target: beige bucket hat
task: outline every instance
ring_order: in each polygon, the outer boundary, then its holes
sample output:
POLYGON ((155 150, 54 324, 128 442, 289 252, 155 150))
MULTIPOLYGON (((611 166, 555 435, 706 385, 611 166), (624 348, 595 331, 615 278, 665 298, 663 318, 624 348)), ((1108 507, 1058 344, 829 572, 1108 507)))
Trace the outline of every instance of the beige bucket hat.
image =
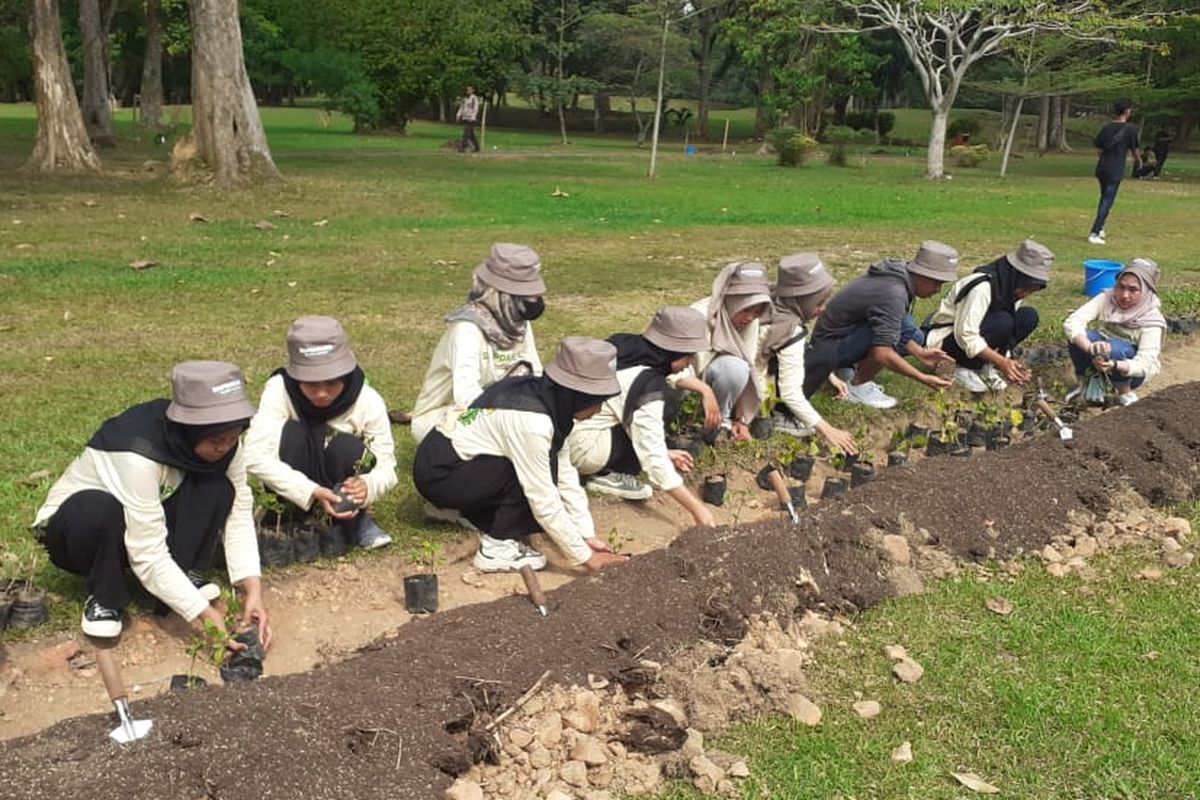
POLYGON ((620 385, 616 377, 617 350, 610 342, 585 337, 568 337, 563 339, 554 360, 545 368, 545 374, 558 384, 585 394, 603 397, 613 396, 620 393, 620 385))
POLYGON ((172 399, 166 411, 167 419, 186 425, 210 425, 249 419, 255 414, 255 407, 247 398, 243 372, 236 366, 227 362, 213 361, 189 361, 176 364, 171 371, 172 399))
POLYGON ((526 297, 537 297, 545 294, 546 288, 543 279, 540 258, 532 248, 523 245, 506 243, 498 243, 493 245, 487 260, 480 264, 474 272, 476 278, 489 286, 515 296, 526 297))
POLYGON ((908 272, 942 282, 949 282, 957 279, 957 270, 959 259, 959 254, 957 250, 944 243, 932 240, 926 240, 920 247, 916 255, 907 265, 908 272))
POLYGON ((649 326, 643 334, 644 338, 661 348, 672 353, 697 353, 709 349, 709 339, 705 314, 693 308, 681 306, 668 306, 657 311, 649 326))
POLYGON ((1011 253, 1007 254, 1006 259, 1016 270, 1030 277, 1047 283, 1050 276, 1050 270, 1055 260, 1054 253, 1044 246, 1031 239, 1026 239, 1011 253))
POLYGON ((816 252, 803 252, 783 257, 779 262, 778 277, 774 293, 779 297, 791 297, 811 295, 833 286, 834 278, 829 272, 816 252))
POLYGON ((287 374, 297 381, 314 382, 333 380, 350 373, 357 365, 357 360, 349 345, 347 335, 340 322, 334 318, 325 316, 305 316, 294 321, 287 332, 288 363, 286 369, 287 374))

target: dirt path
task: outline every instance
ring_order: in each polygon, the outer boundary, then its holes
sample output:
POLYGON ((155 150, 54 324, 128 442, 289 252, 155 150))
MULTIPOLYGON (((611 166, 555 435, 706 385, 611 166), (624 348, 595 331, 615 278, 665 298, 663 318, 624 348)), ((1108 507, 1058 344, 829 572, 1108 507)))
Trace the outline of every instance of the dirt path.
MULTIPOLYGON (((402 576, 413 571, 398 552, 375 557, 331 562, 268 577, 269 602, 277 641, 266 663, 267 675, 287 675, 336 664, 362 646, 412 620, 403 605, 402 576)), ((60 720, 111 708, 86 650, 80 652, 81 637, 74 630, 9 647, 8 659, 0 667, 0 741, 37 732, 60 720)), ((165 693, 170 675, 188 672, 190 664, 185 652, 190 635, 178 620, 138 617, 129 627, 120 649, 125 678, 137 699, 165 693)), ((623 553, 639 554, 662 549, 691 524, 688 517, 671 501, 659 495, 642 505, 605 498, 593 500, 598 532, 612 531, 623 553)), ((463 537, 447 546, 447 566, 440 568, 440 609, 447 610, 525 592, 518 576, 478 574, 469 566, 474 538, 463 537)), ((731 475, 730 504, 714 511, 719 525, 778 517, 770 497, 754 490, 749 475, 731 475)), ((1145 394, 1200 379, 1200 340, 1190 340, 1166 351, 1163 373, 1145 394)), ((575 577, 560 564, 551 566, 542 576, 543 587, 550 591, 575 577)), ((199 667, 197 674, 219 683, 214 670, 199 667)))

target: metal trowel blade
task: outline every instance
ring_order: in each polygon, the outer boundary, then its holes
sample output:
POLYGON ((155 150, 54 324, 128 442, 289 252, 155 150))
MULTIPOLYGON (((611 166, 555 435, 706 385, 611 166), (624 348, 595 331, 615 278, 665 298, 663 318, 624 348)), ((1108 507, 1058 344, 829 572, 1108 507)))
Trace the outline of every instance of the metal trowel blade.
POLYGON ((120 725, 113 729, 109 734, 110 738, 121 744, 126 744, 146 736, 152 728, 153 724, 153 720, 129 720, 127 724, 120 725))

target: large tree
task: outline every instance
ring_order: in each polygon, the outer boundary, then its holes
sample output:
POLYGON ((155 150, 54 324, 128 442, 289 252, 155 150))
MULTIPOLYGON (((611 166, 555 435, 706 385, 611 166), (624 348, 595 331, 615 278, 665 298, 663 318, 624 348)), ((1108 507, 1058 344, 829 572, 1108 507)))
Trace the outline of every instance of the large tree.
POLYGON ((140 109, 139 126, 155 130, 163 125, 163 104, 164 100, 162 66, 163 58, 163 31, 161 13, 161 0, 145 0, 145 48, 139 94, 140 98, 140 109))
MULTIPOLYGON (((1091 0, 980 0, 971 3, 942 0, 838 0, 842 5, 856 15, 863 29, 888 29, 897 35, 920 79, 931 111, 931 119, 925 176, 931 180, 944 177, 944 155, 947 120, 967 72, 979 61, 997 53, 1006 43, 1039 30, 1071 30, 1082 23, 1092 12, 1091 0)), ((826 28, 827 33, 844 31, 826 28)))
POLYGON ((114 12, 116 8, 116 0, 79 0, 80 29, 83 45, 83 66, 84 78, 80 103, 85 126, 93 143, 101 147, 112 147, 115 143, 113 133, 110 99, 108 39, 114 12))
POLYGON ((193 34, 192 63, 192 137, 196 154, 211 171, 213 182, 220 186, 279 176, 272 158, 244 62, 237 0, 190 0, 190 15, 193 34))
POLYGON ((57 0, 31 0, 29 23, 33 48, 34 93, 37 110, 38 125, 34 149, 25 167, 45 172, 99 170, 100 164, 87 134, 77 99, 63 43, 57 0))

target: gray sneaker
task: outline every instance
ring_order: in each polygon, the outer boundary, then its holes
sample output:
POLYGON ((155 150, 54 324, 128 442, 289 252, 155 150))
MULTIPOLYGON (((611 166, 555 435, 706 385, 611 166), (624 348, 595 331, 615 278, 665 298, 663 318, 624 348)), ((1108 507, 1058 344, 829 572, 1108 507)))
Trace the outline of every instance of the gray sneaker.
POLYGON ((384 547, 392 542, 392 537, 379 528, 373 519, 368 516, 360 526, 357 535, 357 544, 364 549, 372 550, 384 547))
POLYGON ((787 414, 773 413, 771 419, 774 432, 800 438, 812 436, 816 431, 812 428, 804 425, 795 418, 787 414))
POLYGON ((626 500, 648 500, 654 492, 650 486, 638 480, 635 476, 623 473, 611 472, 606 474, 589 477, 586 483, 586 487, 589 491, 613 495, 626 500))

